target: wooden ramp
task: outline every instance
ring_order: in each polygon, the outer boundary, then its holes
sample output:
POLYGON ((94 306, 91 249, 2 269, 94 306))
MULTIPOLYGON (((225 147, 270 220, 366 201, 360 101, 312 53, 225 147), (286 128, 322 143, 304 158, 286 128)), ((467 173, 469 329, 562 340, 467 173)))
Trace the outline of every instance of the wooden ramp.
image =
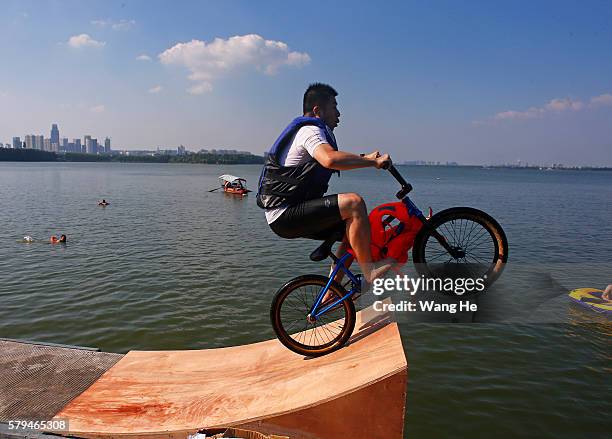
POLYGON ((293 439, 302 438, 402 438, 407 376, 407 365, 397 326, 389 317, 364 310, 358 314, 355 332, 349 345, 329 355, 317 358, 308 358, 292 353, 275 339, 250 345, 205 350, 171 351, 130 351, 90 387, 54 416, 69 420, 70 434, 90 438, 184 438, 202 428, 241 427, 271 434, 285 434, 293 439))

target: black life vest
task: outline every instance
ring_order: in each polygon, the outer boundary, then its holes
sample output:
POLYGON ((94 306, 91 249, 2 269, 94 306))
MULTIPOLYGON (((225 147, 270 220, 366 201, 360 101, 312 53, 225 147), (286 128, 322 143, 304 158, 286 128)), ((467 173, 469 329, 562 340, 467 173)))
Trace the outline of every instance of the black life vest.
POLYGON ((315 125, 322 129, 325 134, 327 142, 336 150, 338 149, 335 139, 328 132, 326 124, 320 118, 308 117, 296 117, 282 133, 271 148, 266 159, 258 184, 257 203, 260 208, 267 209, 275 208, 285 205, 293 205, 303 201, 322 197, 327 190, 329 181, 334 171, 326 168, 321 165, 313 158, 302 164, 295 166, 282 166, 279 161, 284 150, 289 147, 298 130, 304 126, 315 125))

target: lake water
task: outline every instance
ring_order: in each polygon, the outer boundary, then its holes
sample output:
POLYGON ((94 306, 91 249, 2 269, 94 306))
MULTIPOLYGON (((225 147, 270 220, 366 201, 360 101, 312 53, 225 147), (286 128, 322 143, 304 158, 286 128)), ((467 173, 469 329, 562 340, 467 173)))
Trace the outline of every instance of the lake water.
MULTIPOLYGON (((261 167, 166 164, 81 163, 0 163, 0 337, 99 347, 106 351, 125 352, 131 349, 192 349, 244 344, 274 338, 267 314, 273 294, 285 281, 299 274, 326 271, 325 264, 310 263, 308 255, 317 244, 313 241, 279 239, 269 229, 253 195, 243 198, 207 191, 218 186, 216 177, 224 172, 244 176, 253 189, 261 167), (68 234, 66 246, 46 244, 50 234, 68 234), (18 242, 27 234, 41 241, 30 244, 18 242), (107 209, 96 206, 101 197, 112 203, 107 209)), ((411 438, 450 437, 608 437, 611 425, 611 321, 568 304, 567 291, 579 287, 603 287, 612 281, 612 172, 549 171, 429 167, 399 167, 415 188, 411 197, 423 210, 430 206, 436 211, 459 204, 479 208, 493 215, 505 229, 509 242, 509 263, 501 279, 481 301, 479 312, 464 316, 400 318, 400 329, 409 365, 406 435, 411 438)), ((398 186, 388 174, 371 170, 345 172, 333 181, 331 190, 361 192, 370 207, 392 200, 398 186)))

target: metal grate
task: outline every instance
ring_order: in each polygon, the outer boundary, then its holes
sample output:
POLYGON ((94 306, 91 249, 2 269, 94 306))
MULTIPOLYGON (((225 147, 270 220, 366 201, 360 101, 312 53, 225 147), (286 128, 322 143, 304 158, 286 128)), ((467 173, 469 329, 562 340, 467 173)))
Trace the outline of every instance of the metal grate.
POLYGON ((83 392, 118 361, 124 356, 120 354, 99 352, 92 349, 26 342, 4 340, 0 339, 0 422, 19 419, 49 420, 72 400, 83 392))

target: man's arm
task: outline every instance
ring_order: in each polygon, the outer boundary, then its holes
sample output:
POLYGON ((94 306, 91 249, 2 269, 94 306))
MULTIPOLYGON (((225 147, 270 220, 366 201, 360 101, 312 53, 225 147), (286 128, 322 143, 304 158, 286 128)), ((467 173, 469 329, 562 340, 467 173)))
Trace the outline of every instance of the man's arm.
POLYGON ((388 154, 381 155, 376 151, 370 154, 363 156, 341 151, 337 151, 330 145, 325 143, 317 146, 314 152, 314 157, 320 164, 326 168, 340 171, 360 168, 373 167, 378 169, 382 168, 385 163, 391 164, 391 160, 388 154))

